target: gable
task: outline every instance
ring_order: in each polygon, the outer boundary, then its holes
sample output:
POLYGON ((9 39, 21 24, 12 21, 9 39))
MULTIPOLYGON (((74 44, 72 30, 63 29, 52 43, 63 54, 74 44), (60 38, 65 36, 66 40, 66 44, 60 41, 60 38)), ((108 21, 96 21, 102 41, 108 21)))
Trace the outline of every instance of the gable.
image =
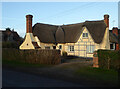
POLYGON ((95 43, 99 43, 98 44, 102 42, 105 32, 106 28, 106 25, 103 20, 101 21, 86 21, 84 24, 84 25, 88 30, 92 37, 95 43))
POLYGON ((87 42, 94 42, 94 41, 91 35, 86 27, 83 27, 82 30, 82 32, 78 41, 87 42), (87 33, 88 35, 88 37, 83 37, 83 33, 87 33))

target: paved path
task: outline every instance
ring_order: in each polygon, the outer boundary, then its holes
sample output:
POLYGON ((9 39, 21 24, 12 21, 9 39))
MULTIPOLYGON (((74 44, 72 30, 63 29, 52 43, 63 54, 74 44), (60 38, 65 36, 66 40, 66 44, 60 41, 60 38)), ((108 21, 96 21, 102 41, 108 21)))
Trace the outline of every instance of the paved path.
POLYGON ((3 69, 2 77, 3 83, 2 81, 3 87, 82 87, 82 85, 75 84, 59 80, 48 78, 36 75, 26 73, 14 71, 12 70, 3 69))

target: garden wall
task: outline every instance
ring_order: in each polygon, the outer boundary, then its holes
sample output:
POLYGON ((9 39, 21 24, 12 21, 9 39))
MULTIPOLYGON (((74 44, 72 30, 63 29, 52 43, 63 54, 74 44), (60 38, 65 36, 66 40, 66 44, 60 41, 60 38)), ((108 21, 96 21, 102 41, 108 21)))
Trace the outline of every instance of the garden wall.
POLYGON ((11 48, 13 49, 7 48, 3 48, 2 51, 2 59, 5 60, 11 60, 20 61, 28 63, 44 64, 60 64, 61 63, 60 52, 59 50, 48 50, 44 49, 34 50, 23 50, 15 49, 11 48))

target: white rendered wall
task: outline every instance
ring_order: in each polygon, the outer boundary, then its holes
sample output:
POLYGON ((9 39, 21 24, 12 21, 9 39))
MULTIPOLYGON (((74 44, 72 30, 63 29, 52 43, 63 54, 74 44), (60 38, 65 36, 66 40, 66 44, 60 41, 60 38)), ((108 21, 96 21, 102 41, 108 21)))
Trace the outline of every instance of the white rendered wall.
POLYGON ((32 33, 26 33, 26 36, 24 41, 20 46, 19 48, 22 49, 35 49, 34 45, 31 43, 36 41, 35 40, 35 39, 32 33))

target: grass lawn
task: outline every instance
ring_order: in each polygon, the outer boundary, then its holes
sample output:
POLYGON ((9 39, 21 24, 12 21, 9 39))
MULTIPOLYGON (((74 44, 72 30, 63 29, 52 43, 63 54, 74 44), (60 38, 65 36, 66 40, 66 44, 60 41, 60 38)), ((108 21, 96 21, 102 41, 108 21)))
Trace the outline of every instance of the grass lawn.
POLYGON ((113 84, 117 85, 118 81, 118 72, 114 70, 110 70, 97 68, 89 67, 83 67, 79 69, 78 69, 74 72, 76 76, 79 76, 77 77, 82 76, 82 78, 86 79, 87 81, 100 82, 104 83, 105 84, 111 84, 115 85, 113 84))

